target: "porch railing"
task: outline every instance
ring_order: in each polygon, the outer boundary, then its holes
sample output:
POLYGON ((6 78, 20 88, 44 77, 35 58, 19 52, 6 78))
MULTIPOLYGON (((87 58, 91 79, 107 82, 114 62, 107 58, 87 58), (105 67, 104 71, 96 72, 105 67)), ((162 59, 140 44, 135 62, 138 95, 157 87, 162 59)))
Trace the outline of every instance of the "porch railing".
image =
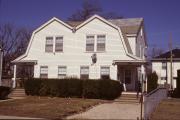
POLYGON ((144 96, 144 116, 145 120, 149 119, 150 117, 150 116, 157 106, 162 100, 167 98, 168 91, 167 88, 163 87, 158 87, 158 88, 152 91, 144 96))

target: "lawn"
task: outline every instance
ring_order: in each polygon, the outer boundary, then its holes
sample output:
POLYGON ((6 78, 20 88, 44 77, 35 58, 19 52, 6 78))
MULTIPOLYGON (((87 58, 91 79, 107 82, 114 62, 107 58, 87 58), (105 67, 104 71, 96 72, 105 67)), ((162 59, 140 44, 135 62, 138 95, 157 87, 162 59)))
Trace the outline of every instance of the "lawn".
POLYGON ((163 101, 162 101, 155 111, 152 115, 152 120, 161 120, 159 119, 163 120, 161 119, 171 120, 176 119, 180 119, 180 99, 168 99, 163 101))
POLYGON ((93 106, 105 102, 104 100, 92 99, 73 98, 61 98, 39 97, 28 97, 24 99, 9 100, 9 101, 0 102, 0 115, 6 115, 17 116, 30 117, 54 119, 58 119, 63 118, 69 115, 79 112, 84 111, 93 106))

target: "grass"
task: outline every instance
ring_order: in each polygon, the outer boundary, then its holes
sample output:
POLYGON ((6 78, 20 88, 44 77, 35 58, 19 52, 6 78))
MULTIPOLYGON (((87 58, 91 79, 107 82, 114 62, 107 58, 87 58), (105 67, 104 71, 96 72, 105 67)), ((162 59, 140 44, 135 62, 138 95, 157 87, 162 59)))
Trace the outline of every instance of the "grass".
POLYGON ((155 111, 152 115, 152 120, 157 120, 162 119, 160 120, 164 119, 162 120, 166 119, 167 120, 180 119, 180 99, 169 99, 162 101, 155 111))
POLYGON ((105 102, 104 100, 92 99, 73 98, 59 98, 41 97, 26 97, 28 98, 12 100, 1 102, 0 103, 0 115, 8 115, 15 116, 32 117, 41 118, 54 119, 58 119, 63 118, 69 115, 83 111, 84 111, 91 107, 100 103, 104 103, 105 102))

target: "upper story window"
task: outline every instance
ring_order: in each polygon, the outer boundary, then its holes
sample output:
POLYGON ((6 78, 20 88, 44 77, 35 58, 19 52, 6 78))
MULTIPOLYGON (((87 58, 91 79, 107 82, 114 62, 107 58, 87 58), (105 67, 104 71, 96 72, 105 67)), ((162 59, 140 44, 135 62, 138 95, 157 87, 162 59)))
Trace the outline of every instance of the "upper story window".
POLYGON ((105 35, 97 35, 97 51, 105 51, 105 39, 106 39, 105 35))
POLYGON ((45 52, 53 52, 53 37, 46 37, 46 43, 45 48, 45 52))
POLYGON ((101 79, 110 79, 110 67, 102 66, 101 69, 100 74, 101 72, 101 79))
POLYGON ((66 77, 67 71, 67 67, 65 66, 58 66, 58 78, 62 79, 66 77))
POLYGON ((166 69, 167 65, 166 62, 162 62, 162 69, 166 69))
POLYGON ((56 37, 55 42, 55 52, 63 52, 63 37, 56 37))
POLYGON ((48 66, 41 66, 40 69, 40 78, 48 78, 48 66))
POLYGON ((82 66, 80 69, 80 78, 83 79, 89 79, 89 67, 87 66, 82 66))
POLYGON ((89 35, 87 36, 86 37, 86 51, 94 51, 94 47, 95 37, 93 35, 89 35))

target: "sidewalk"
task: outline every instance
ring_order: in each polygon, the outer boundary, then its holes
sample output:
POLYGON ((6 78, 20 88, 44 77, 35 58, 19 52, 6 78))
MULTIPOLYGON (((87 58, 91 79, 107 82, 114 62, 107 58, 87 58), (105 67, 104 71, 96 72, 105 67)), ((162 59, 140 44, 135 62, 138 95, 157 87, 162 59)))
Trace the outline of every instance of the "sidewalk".
POLYGON ((107 103, 96 106, 93 108, 85 112, 78 114, 77 114, 67 117, 67 119, 132 119, 136 120, 138 116, 140 119, 140 104, 138 103, 125 103, 123 104, 118 102, 114 102, 112 103, 107 103))
POLYGON ((0 119, 44 119, 42 118, 36 118, 24 117, 12 116, 10 116, 0 115, 0 119))

